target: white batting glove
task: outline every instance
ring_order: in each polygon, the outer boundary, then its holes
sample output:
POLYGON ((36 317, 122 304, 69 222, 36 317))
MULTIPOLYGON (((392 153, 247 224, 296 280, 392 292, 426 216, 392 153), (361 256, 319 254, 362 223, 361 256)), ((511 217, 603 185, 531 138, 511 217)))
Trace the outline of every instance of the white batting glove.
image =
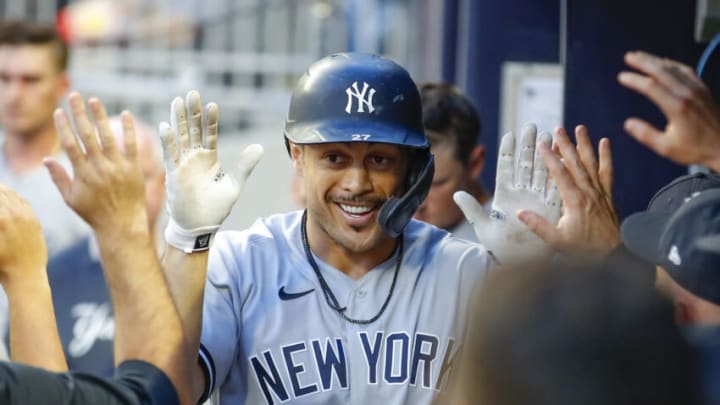
POLYGON ((536 136, 537 130, 535 124, 526 124, 522 130, 520 157, 515 160, 515 135, 511 132, 504 135, 501 142, 498 158, 495 193, 493 197, 492 210, 489 218, 475 198, 462 190, 454 194, 454 200, 462 210, 467 220, 472 223, 479 242, 492 252, 499 263, 505 266, 546 259, 553 253, 552 249, 518 219, 517 212, 522 209, 530 209, 541 215, 554 225, 560 217, 561 201, 559 193, 553 182, 548 180, 548 171, 543 160, 536 151, 536 144, 543 143, 550 145, 552 138, 550 134, 543 132, 536 136))
POLYGON ((177 96, 171 103, 171 125, 165 122, 160 123, 159 131, 162 142, 166 173, 167 210, 170 218, 164 235, 168 244, 189 253, 208 249, 215 233, 231 211, 238 197, 243 184, 263 155, 263 147, 255 144, 249 146, 241 153, 238 164, 239 172, 238 178, 223 171, 217 157, 218 109, 216 103, 209 103, 203 111, 198 91, 190 91, 186 97, 186 101, 177 96))

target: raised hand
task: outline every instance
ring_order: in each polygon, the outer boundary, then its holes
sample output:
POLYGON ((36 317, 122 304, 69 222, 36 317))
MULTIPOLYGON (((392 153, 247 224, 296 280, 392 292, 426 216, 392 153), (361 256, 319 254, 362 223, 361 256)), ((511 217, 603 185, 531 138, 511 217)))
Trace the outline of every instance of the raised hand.
POLYGON ((14 281, 25 278, 39 278, 46 281, 46 267, 48 258, 46 246, 41 226, 30 205, 15 192, 0 184, 0 282, 6 287, 14 281))
POLYGON ((141 232, 146 231, 148 226, 144 192, 144 180, 140 165, 137 161, 136 140, 133 118, 129 112, 122 113, 124 147, 122 153, 116 144, 108 122, 107 114, 101 102, 96 98, 91 98, 88 102, 95 124, 90 121, 83 99, 78 93, 74 92, 69 95, 70 108, 77 132, 76 136, 63 109, 57 109, 54 114, 55 124, 62 145, 72 165, 73 171, 72 179, 60 163, 48 157, 44 162, 53 180, 67 204, 94 228, 96 233, 107 231, 114 232, 120 229, 136 229, 141 232))
MULTIPOLYGON (((91 98, 88 102, 95 124, 91 123, 83 101, 78 93, 69 95, 70 107, 77 132, 77 138, 61 108, 55 112, 55 123, 62 145, 70 160, 73 168, 72 179, 59 163, 51 159, 45 161, 53 179, 68 205, 93 227, 97 239, 106 279, 112 300, 115 320, 114 353, 118 363, 131 359, 141 360, 154 364, 170 378, 184 404, 189 402, 190 379, 189 370, 195 362, 197 350, 187 347, 182 324, 152 243, 147 218, 144 179, 140 164, 137 159, 136 138, 132 117, 127 111, 121 114, 124 147, 122 152, 116 145, 105 110, 99 100, 91 98)), ((191 268, 204 277, 205 264, 191 268)), ((184 274, 189 280, 194 275, 191 270, 184 274)))
POLYGON ((692 68, 678 62, 638 51, 625 53, 625 63, 641 72, 621 72, 617 78, 621 84, 647 97, 660 108, 667 120, 665 128, 661 130, 638 118, 628 118, 624 125, 626 131, 637 140, 659 154, 680 164, 699 164, 707 166, 716 171, 720 171, 720 110, 707 87, 696 75, 692 68))
POLYGON ((178 96, 171 103, 171 124, 164 122, 160 124, 159 130, 162 142, 166 171, 167 207, 170 219, 165 235, 169 244, 188 253, 208 248, 212 237, 230 212, 238 197, 243 184, 263 155, 263 148, 259 145, 250 145, 239 155, 239 178, 223 171, 218 160, 217 149, 218 123, 218 106, 214 103, 210 103, 203 109, 198 91, 190 91, 184 100, 178 96))
POLYGON ((547 244, 527 228, 516 216, 520 209, 532 209, 554 224, 560 216, 561 204, 557 189, 548 180, 548 172, 544 162, 536 152, 536 145, 551 145, 551 136, 547 133, 538 133, 534 124, 528 124, 522 130, 520 157, 515 160, 515 135, 511 132, 504 135, 501 142, 498 160, 495 192, 493 197, 492 212, 489 219, 481 206, 470 194, 461 191, 454 194, 454 199, 463 212, 469 222, 473 224, 479 242, 491 251, 498 261, 504 265, 511 265, 548 258, 553 252, 547 244))
POLYGON ((66 371, 67 367, 56 326, 56 322, 46 270, 48 255, 40 223, 28 203, 12 190, 0 184, 0 281, 8 298, 9 310, 9 338, 12 360, 54 371, 66 371))
POLYGON ((602 259, 620 242, 619 224, 612 200, 612 183, 613 177, 612 160, 609 140, 605 138, 601 139, 599 147, 599 163, 596 156, 586 128, 582 126, 576 126, 575 132, 577 147, 573 145, 564 129, 558 128, 555 134, 555 140, 559 155, 554 154, 545 144, 539 147, 540 154, 559 190, 563 205, 563 214, 556 224, 530 209, 522 210, 519 215, 521 220, 534 232, 558 252, 574 257, 602 259))

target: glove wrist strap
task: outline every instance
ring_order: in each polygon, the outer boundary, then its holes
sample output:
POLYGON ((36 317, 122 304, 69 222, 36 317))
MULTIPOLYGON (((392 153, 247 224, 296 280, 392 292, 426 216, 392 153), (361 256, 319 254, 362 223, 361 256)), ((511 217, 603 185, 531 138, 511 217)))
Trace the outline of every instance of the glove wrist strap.
POLYGON ((217 231, 220 227, 219 225, 195 228, 191 230, 187 230, 183 228, 170 217, 165 232, 165 239, 168 244, 189 254, 195 252, 208 250, 217 231))

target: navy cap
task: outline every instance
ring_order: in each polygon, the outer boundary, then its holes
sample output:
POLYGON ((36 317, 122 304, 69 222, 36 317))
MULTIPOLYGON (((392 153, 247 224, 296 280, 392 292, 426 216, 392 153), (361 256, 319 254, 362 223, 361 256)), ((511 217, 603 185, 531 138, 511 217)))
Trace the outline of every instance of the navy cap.
POLYGON ((685 201, 696 193, 709 189, 720 188, 720 176, 715 174, 696 173, 682 176, 677 178, 660 189, 652 198, 649 203, 647 211, 654 212, 672 213, 676 212, 685 201))
MULTIPOLYGON (((623 242, 630 251, 643 259, 663 267, 677 283, 694 294, 704 299, 720 304, 720 254, 707 251, 699 241, 710 236, 720 234, 720 189, 711 189, 700 192, 691 192, 691 196, 680 199, 673 199, 671 203, 680 201, 680 206, 674 213, 650 210, 632 215, 622 223, 621 232, 623 242)), ((676 193, 675 198, 681 195, 676 193)))
POLYGON ((720 233, 713 235, 705 236, 698 238, 696 243, 699 249, 706 252, 711 253, 715 253, 720 254, 720 233))

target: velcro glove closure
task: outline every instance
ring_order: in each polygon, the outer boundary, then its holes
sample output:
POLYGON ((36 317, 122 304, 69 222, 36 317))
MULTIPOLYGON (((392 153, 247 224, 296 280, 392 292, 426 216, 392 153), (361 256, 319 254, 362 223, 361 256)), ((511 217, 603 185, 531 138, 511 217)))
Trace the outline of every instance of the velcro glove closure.
POLYGON ((180 227, 171 217, 165 230, 165 239, 168 244, 189 254, 190 253, 208 250, 216 233, 221 225, 203 227, 187 230, 180 227))

